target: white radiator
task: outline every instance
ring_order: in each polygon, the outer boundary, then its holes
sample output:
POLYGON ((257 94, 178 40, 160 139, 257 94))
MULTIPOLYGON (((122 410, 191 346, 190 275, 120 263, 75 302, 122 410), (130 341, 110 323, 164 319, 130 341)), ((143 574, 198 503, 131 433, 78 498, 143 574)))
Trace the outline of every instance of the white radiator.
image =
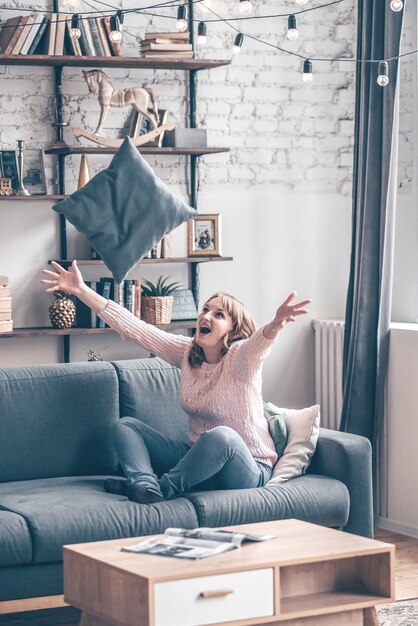
POLYGON ((313 325, 315 337, 315 391, 316 401, 321 407, 321 427, 339 430, 342 405, 342 366, 344 322, 335 320, 314 320, 313 325))

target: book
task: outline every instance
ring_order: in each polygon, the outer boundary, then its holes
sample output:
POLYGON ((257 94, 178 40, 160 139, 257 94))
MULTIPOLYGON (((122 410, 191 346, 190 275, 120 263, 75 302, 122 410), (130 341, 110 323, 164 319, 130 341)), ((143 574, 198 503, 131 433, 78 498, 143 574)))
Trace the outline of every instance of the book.
POLYGON ((112 298, 115 302, 121 306, 124 306, 124 281, 120 282, 122 283, 117 283, 116 280, 113 280, 113 289, 112 298))
POLYGON ((23 55, 27 55, 30 47, 35 38, 38 31, 41 25, 42 21, 42 16, 37 14, 33 16, 33 22, 23 45, 20 50, 19 54, 23 55))
POLYGON ((11 320, 7 320, 9 321, 0 321, 0 333, 5 333, 12 332, 13 330, 13 321, 11 320))
POLYGON ((89 25, 96 56, 105 56, 96 20, 97 19, 93 17, 89 17, 87 20, 89 25))
POLYGON ((44 16, 41 23, 38 28, 37 32, 34 39, 29 48, 27 54, 30 55, 34 54, 37 50, 38 46, 41 47, 41 41, 47 31, 50 21, 49 16, 44 16))
POLYGON ((4 275, 0 275, 0 286, 8 286, 9 284, 9 279, 8 277, 4 275))
POLYGON ((135 281, 134 279, 134 315, 139 318, 141 318, 141 281, 140 279, 136 279, 135 281))
POLYGON ((13 32, 11 37, 7 45, 2 52, 4 55, 11 54, 20 35, 27 20, 27 16, 19 16, 17 24, 14 29, 12 28, 13 32))
POLYGON ((71 16, 67 16, 66 19, 65 45, 65 49, 68 54, 76 56, 82 56, 82 53, 79 40, 71 36, 71 16))
POLYGON ((90 27, 90 23, 88 18, 79 19, 80 29, 83 34, 84 31, 85 39, 87 44, 88 54, 90 56, 98 56, 95 48, 91 31, 90 27))
POLYGON ((18 24, 19 24, 20 16, 17 16, 12 18, 7 19, 3 25, 0 31, 0 53, 5 55, 9 43, 12 38, 18 24))
POLYGON ((190 36, 189 30, 184 32, 151 32, 145 33, 144 38, 147 39, 152 39, 160 37, 177 40, 189 40, 190 36))
POLYGON ((55 49, 55 41, 57 25, 57 13, 50 13, 50 20, 49 31, 47 41, 48 48, 47 49, 47 55, 54 55, 55 49))
MULTIPOLYGON (((79 328, 91 328, 91 308, 79 299, 77 297, 76 302, 76 319, 75 326, 79 328)), ((85 281, 85 283, 89 288, 91 285, 91 281, 85 281)))
POLYGON ((87 39, 85 34, 84 25, 84 19, 80 19, 79 22, 80 37, 78 40, 82 55, 83 56, 90 56, 87 39))
POLYGON ((183 40, 173 39, 166 37, 156 37, 152 38, 144 39, 140 42, 141 46, 146 45, 150 43, 165 44, 176 44, 180 45, 187 42, 188 44, 188 38, 187 40, 183 40))
POLYGON ((155 58, 155 59, 159 58, 164 59, 171 58, 175 59, 176 58, 193 58, 195 52, 191 51, 169 52, 164 53, 161 51, 147 51, 142 54, 142 58, 155 58))
POLYGON ((141 50, 147 50, 168 51, 188 51, 192 50, 192 44, 180 44, 152 43, 146 44, 141 44, 141 50))
POLYGON ((108 40, 109 45, 113 56, 122 56, 120 45, 118 42, 113 42, 110 38, 110 34, 111 30, 110 25, 110 17, 106 15, 103 19, 103 24, 105 28, 106 33, 108 40))
POLYGON ((12 312, 10 311, 0 311, 0 321, 11 321, 12 316, 12 312))
POLYGON ((26 39, 28 35, 34 21, 34 16, 25 16, 23 19, 23 26, 19 36, 12 50, 11 54, 19 54, 26 39))
POLYGON ((11 310, 11 297, 3 297, 5 298, 0 298, 0 311, 5 312, 10 312, 11 310))
POLYGON ((129 279, 124 281, 124 305, 126 309, 132 313, 134 313, 134 281, 129 279))
POLYGON ((54 54, 57 56, 62 56, 64 52, 64 45, 66 25, 66 16, 62 15, 63 14, 58 14, 57 18, 56 27, 55 43, 54 50, 54 54))
MULTIPOLYGON (((98 317, 96 312, 92 309, 91 308, 90 315, 91 315, 90 326, 92 328, 96 328, 97 321, 98 317)), ((90 287, 92 290, 97 292, 97 281, 90 281, 90 287)))
MULTIPOLYGON (((96 289, 97 293, 101 295, 106 299, 109 299, 111 290, 112 279, 108 278, 100 278, 97 284, 96 289)), ((99 316, 97 316, 96 323, 96 328, 105 328, 106 324, 99 316)))
POLYGON ((198 559, 208 557, 241 547, 242 543, 249 542, 258 542, 273 539, 275 535, 261 535, 220 530, 202 527, 191 530, 178 528, 167 528, 163 535, 158 535, 145 540, 131 546, 125 546, 121 548, 122 551, 140 553, 146 553, 179 558, 198 559))
POLYGON ((104 53, 105 56, 110 57, 112 56, 112 52, 107 38, 105 27, 103 22, 103 18, 95 17, 99 34, 104 53))

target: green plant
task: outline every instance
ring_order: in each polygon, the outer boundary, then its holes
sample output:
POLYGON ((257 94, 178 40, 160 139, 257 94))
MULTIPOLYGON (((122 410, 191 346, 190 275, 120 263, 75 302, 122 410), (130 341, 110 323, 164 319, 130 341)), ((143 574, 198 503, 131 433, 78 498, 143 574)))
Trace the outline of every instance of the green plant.
POLYGON ((170 276, 165 276, 167 277, 160 276, 156 284, 155 284, 148 280, 144 279, 142 281, 141 291, 143 296, 148 297, 155 297, 168 296, 181 287, 180 283, 175 283, 175 282, 167 284, 167 282, 170 276))

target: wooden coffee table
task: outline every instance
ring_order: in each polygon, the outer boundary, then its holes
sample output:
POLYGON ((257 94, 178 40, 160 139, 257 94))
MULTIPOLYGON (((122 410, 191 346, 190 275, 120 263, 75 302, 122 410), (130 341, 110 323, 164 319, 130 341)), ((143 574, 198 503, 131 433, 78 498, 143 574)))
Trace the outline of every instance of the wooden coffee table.
POLYGON ((64 546, 64 576, 65 600, 83 611, 81 625, 86 626, 201 626, 209 624, 220 626, 245 626, 255 624, 262 626, 378 626, 374 605, 394 601, 394 545, 296 520, 283 520, 228 528, 233 530, 276 535, 275 539, 260 543, 245 544, 239 549, 197 561, 144 554, 122 552, 120 547, 136 544, 142 538, 132 538, 64 546))

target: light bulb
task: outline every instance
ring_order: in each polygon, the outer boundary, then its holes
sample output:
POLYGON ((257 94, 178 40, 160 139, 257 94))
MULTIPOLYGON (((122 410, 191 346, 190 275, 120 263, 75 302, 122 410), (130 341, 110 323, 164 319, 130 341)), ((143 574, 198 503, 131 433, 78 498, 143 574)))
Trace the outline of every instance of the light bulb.
POLYGON ((306 59, 303 64, 303 69, 302 78, 303 82, 308 83, 312 81, 313 79, 312 62, 308 59, 306 59))
POLYGON ((378 67, 378 71, 377 82, 380 86, 384 87, 388 85, 389 81, 388 71, 389 71, 388 63, 385 61, 380 61, 378 67))
POLYGON ((240 52, 244 37, 242 33, 237 33, 236 37, 235 38, 233 48, 233 52, 234 54, 238 54, 240 52))
POLYGON ((205 22, 201 21, 198 25, 198 28, 197 43, 202 45, 206 43, 207 28, 205 22))
POLYGON ((118 15, 116 14, 117 15, 112 15, 110 18, 110 31, 109 38, 110 38, 112 42, 117 43, 121 43, 120 42, 122 38, 122 34, 120 28, 120 23, 118 15))
POLYGON ((239 3, 239 9, 240 13, 245 14, 247 14, 251 12, 253 7, 252 8, 252 4, 250 0, 240 0, 239 3))
POLYGON ((296 0, 296 4, 300 6, 302 6, 306 5, 308 0, 296 0))
POLYGON ((391 0, 390 5, 391 10, 395 12, 400 12, 403 8, 403 0, 391 0))
POLYGON ((299 33, 297 29, 297 24, 295 15, 289 15, 288 20, 288 26, 287 37, 288 39, 293 41, 295 40, 299 37, 299 33))
POLYGON ((186 31, 188 27, 187 18, 186 6, 184 5, 179 5, 177 12, 177 14, 176 29, 180 32, 182 32, 186 31))
POLYGON ((71 18, 71 22, 70 35, 72 39, 79 39, 81 36, 81 31, 79 27, 79 19, 80 19, 78 14, 74 14, 71 18))

